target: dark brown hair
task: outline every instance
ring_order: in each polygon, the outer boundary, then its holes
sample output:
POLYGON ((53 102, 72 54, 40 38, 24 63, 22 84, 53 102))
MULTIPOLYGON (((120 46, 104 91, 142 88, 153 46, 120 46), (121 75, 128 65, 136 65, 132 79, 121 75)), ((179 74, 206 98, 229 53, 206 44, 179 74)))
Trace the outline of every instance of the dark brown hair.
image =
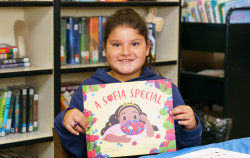
MULTIPOLYGON (((110 34, 116 27, 121 26, 125 26, 136 29, 140 35, 144 36, 146 44, 148 40, 148 30, 145 22, 143 18, 136 12, 133 9, 129 8, 124 8, 117 10, 114 14, 109 17, 107 22, 105 26, 104 33, 104 42, 106 46, 107 40, 110 34)), ((150 46, 149 54, 146 58, 144 64, 141 69, 141 74, 144 74, 143 71, 146 67, 151 66, 153 62, 154 64, 154 59, 151 53, 151 48, 150 46)), ((153 69, 156 70, 159 74, 161 76, 160 72, 156 69, 155 69, 153 65, 153 69)), ((108 69, 111 70, 110 66, 108 69)))

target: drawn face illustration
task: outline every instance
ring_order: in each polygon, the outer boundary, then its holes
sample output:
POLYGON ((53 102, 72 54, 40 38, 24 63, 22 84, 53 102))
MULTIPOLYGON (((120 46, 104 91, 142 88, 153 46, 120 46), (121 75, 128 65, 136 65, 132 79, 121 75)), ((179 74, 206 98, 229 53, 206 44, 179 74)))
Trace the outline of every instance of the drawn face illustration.
POLYGON ((129 107, 127 108, 126 108, 121 111, 119 116, 118 119, 121 125, 122 125, 128 121, 128 120, 133 121, 133 120, 137 120, 138 117, 139 119, 139 113, 137 109, 133 107, 129 107))

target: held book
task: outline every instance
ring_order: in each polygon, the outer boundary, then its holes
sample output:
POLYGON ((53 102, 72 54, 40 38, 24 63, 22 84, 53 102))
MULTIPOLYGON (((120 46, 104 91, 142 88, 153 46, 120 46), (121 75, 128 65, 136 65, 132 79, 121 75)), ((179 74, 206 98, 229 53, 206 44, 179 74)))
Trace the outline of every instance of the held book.
POLYGON ((157 80, 153 80, 132 82, 115 83, 111 84, 87 85, 82 85, 83 96, 84 113, 90 125, 86 133, 87 147, 87 154, 89 158, 106 157, 114 157, 138 155, 152 154, 176 151, 176 147, 175 128, 173 118, 173 116, 168 113, 173 109, 172 90, 172 83, 170 79, 161 79, 157 80))

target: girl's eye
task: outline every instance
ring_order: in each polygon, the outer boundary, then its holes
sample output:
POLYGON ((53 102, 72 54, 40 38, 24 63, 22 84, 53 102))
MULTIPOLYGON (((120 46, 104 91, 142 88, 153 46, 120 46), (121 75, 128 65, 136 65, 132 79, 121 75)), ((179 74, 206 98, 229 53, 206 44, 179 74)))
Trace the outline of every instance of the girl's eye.
POLYGON ((117 43, 116 43, 114 44, 113 45, 113 46, 118 47, 121 45, 117 43))
POLYGON ((124 114, 122 117, 122 120, 126 120, 126 116, 124 114))
POLYGON ((140 45, 139 44, 135 42, 136 43, 131 44, 134 46, 140 45))
POLYGON ((134 115, 134 119, 137 119, 137 115, 135 113, 134 115))

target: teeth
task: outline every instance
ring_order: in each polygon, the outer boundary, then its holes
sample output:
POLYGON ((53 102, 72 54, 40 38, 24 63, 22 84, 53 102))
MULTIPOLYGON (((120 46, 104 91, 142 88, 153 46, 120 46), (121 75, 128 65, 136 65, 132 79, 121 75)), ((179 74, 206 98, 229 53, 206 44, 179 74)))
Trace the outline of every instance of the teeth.
POLYGON ((124 62, 128 62, 132 60, 130 60, 121 60, 124 62))

